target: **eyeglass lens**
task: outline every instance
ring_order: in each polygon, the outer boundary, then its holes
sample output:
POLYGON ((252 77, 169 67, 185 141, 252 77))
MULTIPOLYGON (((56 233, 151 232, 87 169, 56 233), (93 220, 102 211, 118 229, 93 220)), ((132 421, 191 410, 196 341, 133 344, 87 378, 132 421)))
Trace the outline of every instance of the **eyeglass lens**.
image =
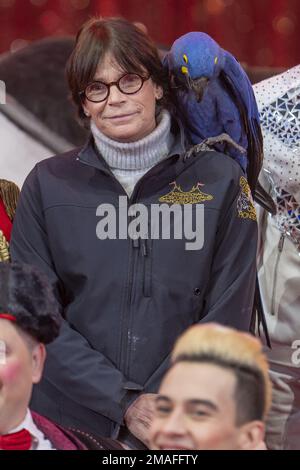
POLYGON ((102 82, 94 82, 87 86, 85 93, 86 97, 90 100, 95 101, 102 101, 106 99, 109 94, 110 86, 115 84, 121 92, 127 94, 132 94, 137 92, 142 87, 144 80, 143 78, 136 74, 126 74, 120 78, 117 82, 113 82, 109 84, 106 84, 102 82))

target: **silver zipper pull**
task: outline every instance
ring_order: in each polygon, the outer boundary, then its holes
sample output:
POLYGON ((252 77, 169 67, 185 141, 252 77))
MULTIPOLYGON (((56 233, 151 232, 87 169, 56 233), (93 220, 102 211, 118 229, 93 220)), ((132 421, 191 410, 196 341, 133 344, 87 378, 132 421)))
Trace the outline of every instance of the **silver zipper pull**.
POLYGON ((142 239, 142 248, 143 256, 145 256, 145 258, 148 254, 147 245, 147 241, 146 239, 142 239))
POLYGON ((278 244, 278 248, 279 252, 282 252, 284 244, 285 239, 285 235, 286 234, 282 233, 278 244))
POLYGON ((137 239, 133 239, 133 248, 139 248, 140 244, 140 240, 138 237, 137 239))

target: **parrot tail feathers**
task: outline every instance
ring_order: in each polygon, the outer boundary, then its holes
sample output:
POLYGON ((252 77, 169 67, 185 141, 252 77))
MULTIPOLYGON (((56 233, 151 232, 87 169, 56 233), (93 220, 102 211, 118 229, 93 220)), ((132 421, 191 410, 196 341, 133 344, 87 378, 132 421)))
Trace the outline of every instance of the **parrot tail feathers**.
POLYGON ((259 174, 261 170, 263 162, 263 138, 261 129, 259 121, 252 119, 249 123, 250 125, 247 133, 248 141, 248 164, 247 173, 248 181, 253 195, 258 181, 259 174))
POLYGON ((265 190, 262 186, 258 180, 256 187, 254 195, 254 201, 273 216, 276 215, 277 211, 276 205, 272 197, 265 190))
POLYGON ((247 76, 244 72, 246 82, 250 84, 247 87, 247 93, 245 96, 245 89, 243 96, 232 80, 226 73, 222 71, 220 77, 225 88, 238 108, 241 119, 242 126, 247 137, 248 144, 247 149, 247 157, 248 161, 247 168, 247 177, 252 194, 254 193, 260 171, 262 167, 263 159, 263 139, 260 124, 258 110, 253 90, 249 80, 247 76))

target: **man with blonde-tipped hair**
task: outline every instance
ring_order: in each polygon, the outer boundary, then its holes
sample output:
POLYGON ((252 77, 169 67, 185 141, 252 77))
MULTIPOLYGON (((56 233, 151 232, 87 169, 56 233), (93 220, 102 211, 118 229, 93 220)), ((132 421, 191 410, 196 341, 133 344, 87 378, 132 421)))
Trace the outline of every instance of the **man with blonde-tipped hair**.
POLYGON ((260 341, 249 334, 215 324, 206 324, 191 327, 179 338, 173 350, 171 367, 163 379, 155 404, 155 412, 150 431, 150 448, 157 450, 186 449, 193 450, 249 450, 264 449, 265 418, 270 406, 272 390, 268 372, 268 361, 263 353, 260 341))

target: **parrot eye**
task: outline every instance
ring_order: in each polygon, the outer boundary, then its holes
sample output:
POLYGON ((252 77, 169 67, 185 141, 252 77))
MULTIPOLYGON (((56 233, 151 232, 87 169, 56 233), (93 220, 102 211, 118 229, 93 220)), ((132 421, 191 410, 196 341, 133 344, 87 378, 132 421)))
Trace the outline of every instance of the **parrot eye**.
POLYGON ((188 59, 186 55, 184 53, 183 58, 185 63, 187 64, 188 63, 188 59))
POLYGON ((179 77, 177 77, 172 74, 170 78, 170 85, 172 89, 176 89, 181 88, 183 87, 183 83, 177 78, 179 77))

